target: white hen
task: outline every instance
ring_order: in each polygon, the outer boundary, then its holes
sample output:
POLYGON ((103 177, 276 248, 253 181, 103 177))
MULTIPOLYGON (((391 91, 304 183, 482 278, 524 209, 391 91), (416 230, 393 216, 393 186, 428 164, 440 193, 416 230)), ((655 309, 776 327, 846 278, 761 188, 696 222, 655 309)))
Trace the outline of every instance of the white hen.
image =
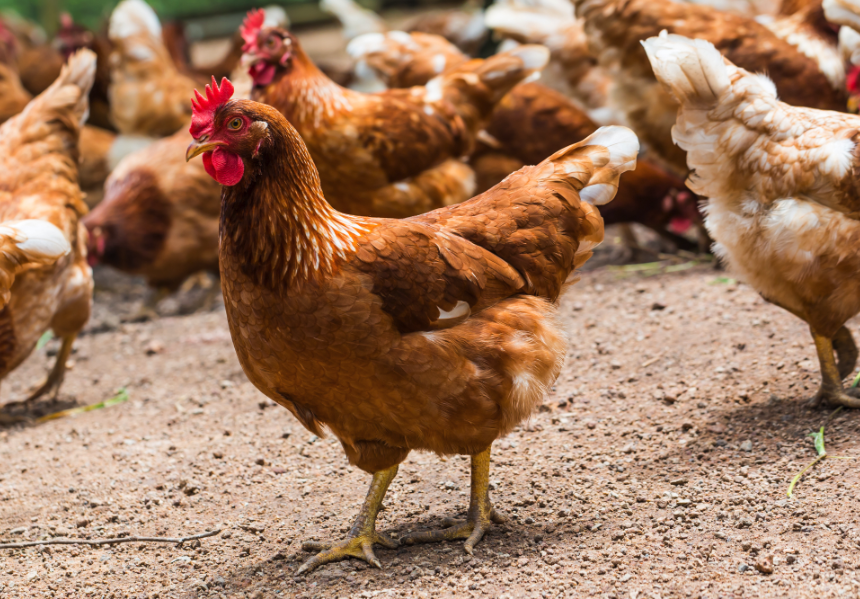
POLYGON ((860 116, 796 107, 778 101, 774 85, 766 76, 752 74, 725 60, 710 42, 665 34, 643 42, 656 75, 681 104, 672 137, 686 151, 690 174, 689 189, 710 200, 706 209, 706 227, 716 241, 715 250, 744 279, 770 301, 809 323, 820 359, 823 382, 816 399, 859 408, 860 400, 847 395, 841 380, 853 371, 857 356, 856 346, 844 323, 860 311, 860 191, 856 175, 859 165, 860 116), (838 366, 833 354, 834 348, 839 356, 838 366))

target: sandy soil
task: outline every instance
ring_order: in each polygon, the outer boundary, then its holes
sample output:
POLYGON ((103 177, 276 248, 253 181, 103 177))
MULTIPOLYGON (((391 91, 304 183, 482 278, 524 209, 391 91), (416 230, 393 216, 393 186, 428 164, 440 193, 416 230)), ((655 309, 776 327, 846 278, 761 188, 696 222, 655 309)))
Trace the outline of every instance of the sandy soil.
MULTIPOLYGON (((789 480, 816 455, 808 435, 832 413, 807 407, 818 377, 813 347, 803 324, 706 264, 670 274, 605 267, 586 273, 561 304, 571 343, 566 368, 541 411, 529 423, 495 445, 491 475, 494 502, 510 519, 492 530, 470 558, 458 542, 377 551, 383 571, 354 560, 324 567, 307 577, 295 578, 295 570, 309 555, 300 550, 302 539, 342 537, 362 500, 370 477, 348 465, 336 440, 316 438, 248 384, 235 358, 222 308, 181 317, 182 302, 172 298, 160 307, 166 316, 154 322, 122 325, 118 316, 132 311, 145 292, 139 284, 100 270, 94 320, 78 342, 59 407, 97 403, 124 386, 131 398, 120 405, 38 425, 16 426, 0 432, 0 540, 19 541, 61 536, 100 538, 130 535, 183 536, 221 527, 223 534, 181 546, 130 544, 98 548, 60 546, 0 551, 0 597, 233 598, 310 597, 853 597, 859 597, 858 467, 853 460, 826 460, 799 484, 793 500, 785 497, 789 480)), ((437 525, 444 516, 463 512, 468 500, 468 460, 413 453, 405 462, 388 495, 378 527, 397 536, 437 525)), ((828 452, 842 456, 858 455, 859 414, 843 410, 826 425, 828 452)), ((4 383, 3 401, 19 396, 46 374, 57 345, 52 341, 4 383)))

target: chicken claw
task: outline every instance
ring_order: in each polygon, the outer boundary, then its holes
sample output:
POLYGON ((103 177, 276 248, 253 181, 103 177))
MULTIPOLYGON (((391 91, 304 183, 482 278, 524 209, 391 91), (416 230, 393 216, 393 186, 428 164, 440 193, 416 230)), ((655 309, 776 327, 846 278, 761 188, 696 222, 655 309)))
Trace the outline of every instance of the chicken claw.
POLYGON ((464 548, 466 552, 471 555, 474 548, 488 530, 492 523, 503 523, 504 519, 491 505, 489 497, 489 478, 490 448, 472 457, 471 488, 471 496, 467 519, 463 521, 447 519, 442 520, 443 529, 414 534, 404 538, 403 542, 410 545, 419 543, 434 542, 466 538, 464 548))
POLYGON ((379 544, 391 550, 399 546, 399 542, 386 535, 375 530, 376 519, 386 492, 398 469, 396 465, 391 468, 374 473, 368 494, 355 522, 346 539, 335 543, 329 543, 310 541, 303 543, 302 549, 306 551, 319 551, 319 553, 308 560, 298 569, 297 574, 303 574, 311 571, 317 567, 328 563, 342 560, 348 557, 353 557, 364 560, 378 568, 383 568, 373 551, 373 544, 379 544))
POLYGON ((822 381, 821 387, 814 397, 811 402, 813 406, 817 406, 826 404, 839 405, 851 408, 860 408, 860 399, 852 396, 859 391, 855 389, 844 390, 842 380, 845 369, 843 355, 848 354, 848 362, 852 362, 851 353, 856 360, 856 350, 849 332, 843 326, 844 331, 840 330, 833 340, 812 332, 821 367, 822 381), (834 355, 834 344, 840 356, 839 366, 834 355), (844 338, 847 332, 848 338, 844 338))

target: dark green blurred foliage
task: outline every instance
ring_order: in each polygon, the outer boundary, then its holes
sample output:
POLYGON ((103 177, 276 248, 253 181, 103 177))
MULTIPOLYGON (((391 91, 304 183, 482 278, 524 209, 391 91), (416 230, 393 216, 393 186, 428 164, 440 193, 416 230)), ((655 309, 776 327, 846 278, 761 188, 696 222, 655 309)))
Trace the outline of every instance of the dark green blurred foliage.
MULTIPOLYGON (((0 0, 0 10, 14 10, 24 17, 39 22, 50 34, 56 30, 60 13, 67 10, 76 21, 90 28, 96 29, 102 26, 119 0, 0 0)), ((274 4, 287 5, 306 4, 306 0, 174 0, 147 0, 162 20, 243 12, 255 7, 274 4)))

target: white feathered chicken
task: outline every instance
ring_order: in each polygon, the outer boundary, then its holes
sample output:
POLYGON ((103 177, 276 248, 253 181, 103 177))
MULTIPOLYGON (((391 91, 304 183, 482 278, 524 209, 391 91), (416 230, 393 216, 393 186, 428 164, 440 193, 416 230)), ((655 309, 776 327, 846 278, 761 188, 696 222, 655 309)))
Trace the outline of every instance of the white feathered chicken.
POLYGON ((821 364, 822 384, 815 400, 859 408, 860 402, 843 389, 842 379, 854 370, 858 350, 844 323, 860 311, 860 189, 856 172, 860 165, 860 116, 796 107, 778 101, 773 83, 766 76, 751 74, 723 58, 710 42, 665 34, 643 42, 656 75, 681 104, 673 134, 675 142, 687 152, 687 162, 692 171, 688 185, 696 193, 709 199, 705 223, 716 243, 714 251, 765 298, 809 323, 821 364))

